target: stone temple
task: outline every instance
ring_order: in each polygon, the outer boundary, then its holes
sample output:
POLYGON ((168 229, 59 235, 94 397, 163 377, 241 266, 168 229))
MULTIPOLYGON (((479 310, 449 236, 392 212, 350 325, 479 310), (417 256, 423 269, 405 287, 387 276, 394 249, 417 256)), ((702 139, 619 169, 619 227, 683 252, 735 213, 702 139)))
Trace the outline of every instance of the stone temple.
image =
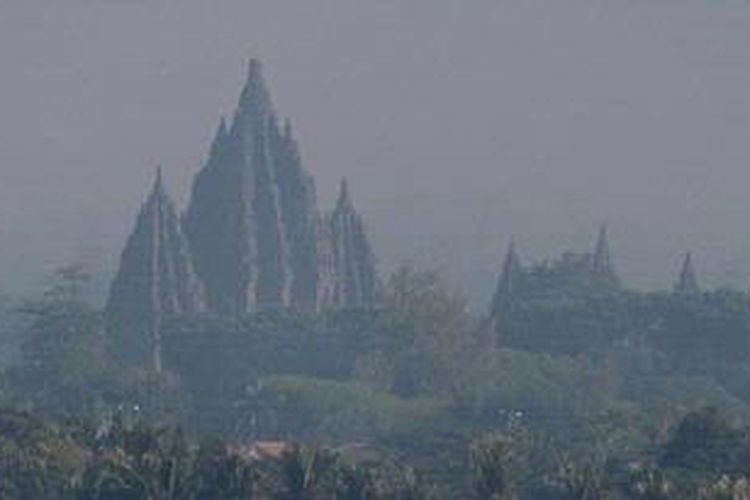
POLYGON ((248 76, 231 123, 221 120, 204 166, 195 177, 188 207, 182 217, 178 215, 159 178, 138 219, 121 258, 120 267, 111 287, 106 313, 111 331, 121 331, 130 339, 146 336, 138 345, 158 344, 158 323, 162 315, 208 312, 220 315, 236 315, 274 308, 314 311, 327 308, 369 308, 375 300, 376 278, 375 260, 361 216, 357 212, 344 181, 336 205, 330 213, 320 213, 317 204, 314 179, 305 169, 289 120, 280 125, 258 60, 251 60, 248 76))
POLYGON ((160 360, 158 354, 161 320, 165 316, 206 312, 206 295, 200 280, 195 273, 187 241, 182 232, 178 215, 174 205, 165 189, 159 172, 152 191, 137 217, 135 227, 127 241, 121 259, 120 269, 112 283, 106 309, 106 315, 115 350, 126 361, 141 362, 153 357, 157 367, 160 360))

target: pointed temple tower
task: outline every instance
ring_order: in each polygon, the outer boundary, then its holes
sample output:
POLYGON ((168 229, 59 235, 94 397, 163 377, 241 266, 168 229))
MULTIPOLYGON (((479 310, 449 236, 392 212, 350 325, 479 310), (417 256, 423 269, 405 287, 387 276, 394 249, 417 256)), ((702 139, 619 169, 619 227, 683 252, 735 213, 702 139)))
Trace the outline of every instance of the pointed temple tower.
POLYGON ((313 180, 303 167, 291 126, 288 121, 280 131, 259 61, 251 60, 248 77, 230 128, 222 119, 206 163, 195 179, 190 203, 185 216, 186 233, 194 251, 197 271, 205 283, 211 308, 219 313, 236 314, 270 307, 291 306, 313 310, 317 304, 318 277, 317 230, 319 224, 313 180))
POLYGON ((342 180, 338 200, 333 211, 326 219, 326 226, 328 246, 323 252, 326 263, 322 286, 322 306, 327 307, 350 308, 370 307, 375 299, 376 280, 375 259, 368 240, 363 221, 353 205, 346 180, 342 180))
POLYGON ((127 241, 116 277, 112 283, 106 309, 108 328, 115 344, 115 351, 127 362, 137 364, 149 364, 157 371, 161 369, 160 349, 161 323, 163 318, 171 315, 195 313, 204 311, 206 306, 204 291, 193 269, 192 258, 173 203, 165 190, 160 169, 152 190, 139 214, 133 231, 127 241))
POLYGON ((700 293, 700 289, 699 285, 692 261, 692 257, 691 252, 686 252, 678 280, 675 285, 674 288, 675 293, 685 295, 695 295, 700 293))
POLYGON ((600 228, 591 264, 593 273, 598 276, 600 276, 613 281, 617 281, 617 277, 613 266, 607 234, 607 227, 603 224, 600 228))
POLYGON ((520 279, 523 268, 519 257, 516 251, 515 245, 512 241, 508 247, 504 260, 502 270, 491 305, 491 314, 494 318, 499 317, 507 306, 513 295, 520 279))
POLYGON ((373 301, 374 265, 359 216, 353 210, 347 196, 342 197, 330 220, 323 221, 317 208, 314 181, 305 170, 289 120, 280 128, 258 60, 253 60, 231 126, 221 121, 207 161, 195 179, 190 203, 185 216, 185 231, 194 253, 196 270, 205 283, 210 309, 220 314, 240 314, 269 308, 290 307, 300 310, 315 310, 328 301, 345 306, 373 301), (329 283, 333 283, 335 300, 320 294, 330 290, 329 283), (334 255, 325 254, 331 248, 334 255))

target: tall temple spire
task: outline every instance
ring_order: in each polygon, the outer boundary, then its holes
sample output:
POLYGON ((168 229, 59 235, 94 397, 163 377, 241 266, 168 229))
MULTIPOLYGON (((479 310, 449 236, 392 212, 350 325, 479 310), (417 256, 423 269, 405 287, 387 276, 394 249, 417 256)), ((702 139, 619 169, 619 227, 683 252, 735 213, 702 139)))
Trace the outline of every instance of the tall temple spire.
POLYGON ((685 255, 677 283, 675 284, 674 289, 675 293, 688 295, 692 295, 700 293, 700 289, 697 278, 692 261, 692 256, 691 252, 687 252, 685 255))
POLYGON ((607 233, 607 226, 603 224, 600 227, 592 261, 592 271, 597 275, 609 278, 616 278, 616 275, 612 261, 607 233))
POLYGON ((229 130, 221 126, 204 168, 196 176, 189 205, 185 215, 185 230, 195 254, 196 269, 205 284, 211 308, 220 314, 242 314, 266 307, 292 306, 303 309, 314 309, 318 302, 318 235, 320 216, 316 204, 314 182, 303 166, 297 146, 291 134, 291 123, 279 128, 268 88, 264 79, 260 62, 254 58, 249 65, 247 79, 229 130))
POLYGON ((195 313, 205 311, 205 299, 203 289, 193 270, 191 254, 181 230, 178 215, 164 185, 161 168, 158 168, 152 189, 137 218, 134 230, 129 237, 122 255, 119 269, 112 283, 106 309, 108 332, 112 335, 118 355, 126 362, 142 365, 149 364, 158 372, 161 368, 161 326, 163 318, 171 315, 195 313))

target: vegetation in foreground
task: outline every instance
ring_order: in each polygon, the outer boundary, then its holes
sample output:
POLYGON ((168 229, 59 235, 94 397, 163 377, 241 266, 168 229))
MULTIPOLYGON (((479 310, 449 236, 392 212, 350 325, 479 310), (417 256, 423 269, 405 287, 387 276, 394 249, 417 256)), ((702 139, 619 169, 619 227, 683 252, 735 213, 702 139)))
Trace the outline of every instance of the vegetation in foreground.
POLYGON ((512 300, 503 303, 500 323, 472 315, 461 297, 445 290, 435 275, 402 268, 383 289, 378 310, 327 312, 311 315, 274 311, 234 318, 175 317, 164 324, 163 372, 119 364, 106 335, 101 311, 86 301, 86 275, 76 268, 63 269, 43 296, 4 311, 2 321, 6 352, 17 351, 2 374, 0 401, 7 409, 0 420, 2 496, 11 498, 746 498, 749 455, 750 300, 745 292, 722 290, 691 294, 633 292, 614 282, 593 281, 571 256, 529 269, 512 300), (271 456, 253 454, 251 443, 280 442, 283 453, 271 456))
POLYGON ((258 442, 248 445, 206 439, 195 441, 178 428, 147 425, 135 415, 118 414, 109 422, 95 426, 82 421, 53 421, 14 411, 0 411, 0 498, 91 499, 338 499, 342 500, 381 499, 411 500, 448 498, 487 499, 535 498, 546 499, 746 499, 750 493, 748 458, 750 451, 750 430, 734 427, 711 408, 687 415, 655 454, 623 465, 591 453, 585 460, 517 425, 502 432, 489 433, 466 445, 471 465, 460 485, 449 491, 411 467, 355 446, 332 448, 283 442, 258 442))

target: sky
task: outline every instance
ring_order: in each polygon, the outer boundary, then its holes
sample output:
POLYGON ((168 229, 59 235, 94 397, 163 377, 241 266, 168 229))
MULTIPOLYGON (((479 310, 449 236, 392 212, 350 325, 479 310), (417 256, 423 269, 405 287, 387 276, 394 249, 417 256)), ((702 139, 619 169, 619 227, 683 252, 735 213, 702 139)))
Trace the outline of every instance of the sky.
POLYGON ((514 239, 525 262, 553 258, 564 250, 587 251, 600 223, 608 223, 615 262, 625 284, 641 288, 667 288, 674 281, 684 251, 692 249, 700 278, 706 285, 750 288, 750 0, 100 0, 0 0, 0 288, 13 293, 33 293, 56 266, 83 262, 106 284, 158 165, 162 165, 172 193, 184 207, 192 178, 203 163, 220 116, 233 113, 250 57, 261 58, 279 115, 291 117, 307 169, 315 176, 321 208, 331 207, 339 180, 345 176, 367 223, 384 273, 403 263, 437 270, 481 308, 488 301, 507 244, 514 239))

